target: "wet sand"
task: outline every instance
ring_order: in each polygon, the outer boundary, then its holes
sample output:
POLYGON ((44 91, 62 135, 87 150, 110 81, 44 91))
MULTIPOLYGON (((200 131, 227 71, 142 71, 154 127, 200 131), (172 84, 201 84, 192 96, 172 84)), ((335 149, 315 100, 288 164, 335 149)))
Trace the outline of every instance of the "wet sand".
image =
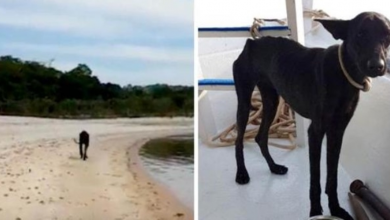
POLYGON ((175 196, 185 205, 190 208, 194 207, 194 143, 193 134, 187 134, 189 135, 177 136, 171 136, 159 139, 152 140, 145 145, 140 150, 140 158, 143 166, 154 179, 164 184, 172 192, 174 192, 175 196))
POLYGON ((85 120, 81 121, 45 119, 14 117, 0 117, 0 194, 0 219, 108 219, 155 219, 159 220, 172 219, 193 219, 193 210, 188 208, 177 200, 175 196, 161 184, 153 180, 143 168, 138 155, 138 151, 147 140, 170 135, 179 135, 193 130, 192 119, 179 118, 167 119, 158 118, 154 119, 85 120), (83 128, 91 134, 91 142, 88 151, 89 160, 85 161, 79 160, 78 146, 72 141, 83 128))
MULTIPOLYGON (((175 207, 176 213, 172 214, 168 214, 167 219, 175 219, 174 216, 178 219, 194 219, 190 217, 193 216, 193 209, 190 209, 177 198, 177 196, 173 196, 168 188, 162 184, 155 182, 153 177, 147 172, 145 172, 145 168, 139 156, 139 151, 143 146, 149 139, 145 139, 134 145, 134 147, 129 148, 128 155, 130 155, 130 162, 129 167, 133 174, 135 179, 140 181, 145 189, 146 194, 162 195, 155 198, 150 208, 162 213, 160 214, 165 216, 165 210, 171 206, 175 207), (160 204, 159 207, 155 207, 155 204, 160 204)), ((154 197, 153 195, 149 197, 154 197)))

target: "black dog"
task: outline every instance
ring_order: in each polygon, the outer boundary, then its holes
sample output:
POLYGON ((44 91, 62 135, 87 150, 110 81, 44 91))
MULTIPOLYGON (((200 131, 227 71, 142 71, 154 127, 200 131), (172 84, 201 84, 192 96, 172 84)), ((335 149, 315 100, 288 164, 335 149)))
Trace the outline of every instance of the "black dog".
POLYGON ((80 155, 81 159, 85 160, 89 157, 87 155, 87 151, 89 144, 89 134, 85 131, 83 130, 79 135, 79 141, 77 142, 78 141, 74 139, 74 141, 78 144, 79 144, 80 155), (82 146, 85 146, 84 153, 83 155, 83 150, 82 146))
POLYGON ((322 211, 320 200, 321 193, 320 178, 320 168, 321 146, 324 135, 327 135, 327 179, 325 192, 328 196, 331 215, 347 220, 353 219, 339 204, 337 193, 337 175, 340 151, 344 132, 356 108, 359 97, 359 89, 366 89, 370 82, 368 77, 375 77, 384 75, 386 71, 386 65, 387 49, 390 43, 390 21, 381 14, 370 12, 366 12, 360 14, 351 20, 317 20, 332 34, 335 39, 342 39, 344 44, 332 46, 326 49, 320 48, 307 48, 292 40, 284 38, 264 37, 254 40, 248 39, 242 52, 234 63, 233 68, 234 81, 238 100, 237 117, 237 124, 236 157, 237 167, 236 182, 240 184, 247 184, 250 179, 245 165, 243 151, 243 138, 251 105, 251 95, 256 85, 260 91, 264 105, 262 122, 258 133, 255 139, 258 144, 271 172, 277 174, 284 174, 288 171, 287 167, 275 163, 268 150, 268 131, 276 113, 279 94, 298 113, 312 121, 308 130, 309 139, 310 171, 310 197, 311 205, 310 216, 321 215, 322 211), (354 86, 349 82, 353 80, 359 84, 354 86))

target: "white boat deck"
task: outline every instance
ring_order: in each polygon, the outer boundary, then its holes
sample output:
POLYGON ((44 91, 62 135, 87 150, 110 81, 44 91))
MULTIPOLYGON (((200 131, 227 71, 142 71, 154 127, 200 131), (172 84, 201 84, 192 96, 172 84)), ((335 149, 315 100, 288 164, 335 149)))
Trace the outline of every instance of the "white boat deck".
MULTIPOLYGON (((271 174, 259 148, 256 143, 245 143, 244 153, 246 165, 251 179, 248 185, 238 185, 235 181, 236 167, 234 146, 215 148, 206 146, 199 141, 199 219, 204 220, 295 220, 300 220, 309 219, 310 206, 309 193, 309 160, 307 148, 299 147, 292 151, 284 150, 270 146, 270 151, 275 161, 288 167, 289 171, 286 175, 282 176, 271 174)), ((340 205, 353 215, 348 198, 349 185, 353 181, 340 165, 339 172, 339 180, 338 189, 340 205)), ((329 215, 327 196, 324 192, 325 188, 326 172, 326 147, 323 146, 321 165, 322 204, 325 215, 329 215)))
MULTIPOLYGON (((277 163, 287 166, 289 170, 285 176, 272 175, 256 143, 245 143, 245 161, 251 180, 248 185, 239 185, 235 183, 236 166, 234 146, 228 147, 214 148, 205 146, 199 138, 198 153, 198 182, 199 220, 309 220, 310 205, 309 192, 309 164, 308 147, 302 147, 291 151, 283 150, 270 146, 271 154, 277 163)), ((341 206, 353 215, 348 197, 349 185, 355 179, 361 179, 371 191, 389 207, 390 203, 390 192, 387 188, 390 184, 390 165, 388 158, 390 154, 390 125, 388 121, 390 106, 390 79, 388 75, 373 79, 373 86, 369 92, 360 94, 360 100, 356 111, 344 135, 339 167, 338 180, 338 193, 341 206)), ((262 1, 229 2, 226 7, 223 1, 219 4, 214 1, 201 0, 202 4, 197 7, 197 22, 200 27, 226 26, 230 25, 239 26, 250 23, 253 17, 276 18, 286 17, 284 5, 286 1, 280 0, 267 4, 262 1), (212 15, 216 10, 219 14, 216 21, 212 15), (223 10, 219 6, 224 5, 223 10)), ((212 79, 232 79, 232 64, 242 50, 246 38, 198 38, 199 78, 212 79)), ((212 137, 235 122, 237 103, 236 93, 230 90, 222 91, 213 89, 199 96, 199 129, 199 137, 212 137)), ((302 0, 305 9, 323 9, 332 16, 341 19, 349 19, 363 11, 377 11, 390 17, 388 11, 384 11, 382 0, 375 0, 375 4, 368 2, 350 7, 348 11, 343 10, 339 2, 320 1, 302 0)), ((323 27, 313 28, 311 18, 305 17, 303 21, 305 33, 305 46, 312 47, 327 47, 341 42, 335 40, 323 27)), ((325 215, 329 215, 327 195, 324 193, 326 176, 326 146, 323 146, 321 166, 322 205, 325 215)), ((371 220, 381 220, 377 215, 373 216, 371 210, 363 204, 371 220)), ((349 5, 353 4, 352 0, 348 0, 342 4, 349 5)), ((307 122, 302 130, 307 131, 307 122)))

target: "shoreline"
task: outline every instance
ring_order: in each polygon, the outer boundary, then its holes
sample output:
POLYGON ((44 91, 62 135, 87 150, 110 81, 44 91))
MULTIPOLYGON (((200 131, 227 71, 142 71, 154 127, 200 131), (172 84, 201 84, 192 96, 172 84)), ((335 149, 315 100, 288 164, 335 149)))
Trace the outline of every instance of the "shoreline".
MULTIPOLYGON (((160 138, 168 137, 169 135, 165 136, 160 136, 151 138, 147 138, 141 139, 128 148, 126 154, 129 160, 128 166, 129 170, 140 185, 147 186, 151 188, 151 194, 153 193, 156 198, 159 202, 163 201, 167 208, 169 208, 173 212, 171 216, 166 216, 167 219, 173 218, 183 220, 194 220, 194 211, 181 202, 168 187, 159 181, 154 178, 146 169, 142 163, 139 153, 140 149, 150 140, 160 138)), ((165 215, 165 212, 160 214, 165 215)))
POLYGON ((10 114, 0 113, 1 118, 2 117, 19 118, 25 118, 46 119, 59 120, 78 121, 99 120, 105 120, 126 119, 132 120, 137 119, 170 119, 179 118, 194 119, 194 118, 193 114, 187 115, 182 115, 178 114, 178 115, 167 116, 153 115, 131 116, 125 117, 127 116, 108 116, 96 117, 74 116, 54 116, 32 115, 20 115, 10 114))
POLYGON ((138 151, 146 140, 193 130, 190 119, 127 119, 76 121, 44 119, 17 117, 7 117, 1 116, 3 122, 0 126, 0 199, 0 219, 13 219, 17 218, 34 220, 49 219, 68 220, 89 219, 104 220, 108 219, 133 220, 192 220, 193 211, 188 209, 173 196, 165 187, 148 175, 148 172, 141 167, 142 163, 138 151), (87 161, 80 160, 78 146, 72 141, 81 130, 87 130, 91 138, 87 161), (132 162, 136 162, 140 166, 132 167, 132 162), (128 156, 132 158, 130 162, 128 156))

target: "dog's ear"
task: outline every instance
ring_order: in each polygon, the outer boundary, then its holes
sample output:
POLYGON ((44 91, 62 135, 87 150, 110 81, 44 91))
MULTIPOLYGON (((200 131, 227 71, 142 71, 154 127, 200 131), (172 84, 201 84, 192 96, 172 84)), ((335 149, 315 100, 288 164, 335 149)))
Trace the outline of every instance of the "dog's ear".
POLYGON ((390 22, 388 18, 386 17, 384 17, 385 20, 390 30, 390 22))
POLYGON ((347 37, 349 22, 349 20, 328 20, 318 19, 314 19, 314 21, 320 22, 324 27, 327 31, 329 31, 336 40, 339 39, 345 40, 347 37))

